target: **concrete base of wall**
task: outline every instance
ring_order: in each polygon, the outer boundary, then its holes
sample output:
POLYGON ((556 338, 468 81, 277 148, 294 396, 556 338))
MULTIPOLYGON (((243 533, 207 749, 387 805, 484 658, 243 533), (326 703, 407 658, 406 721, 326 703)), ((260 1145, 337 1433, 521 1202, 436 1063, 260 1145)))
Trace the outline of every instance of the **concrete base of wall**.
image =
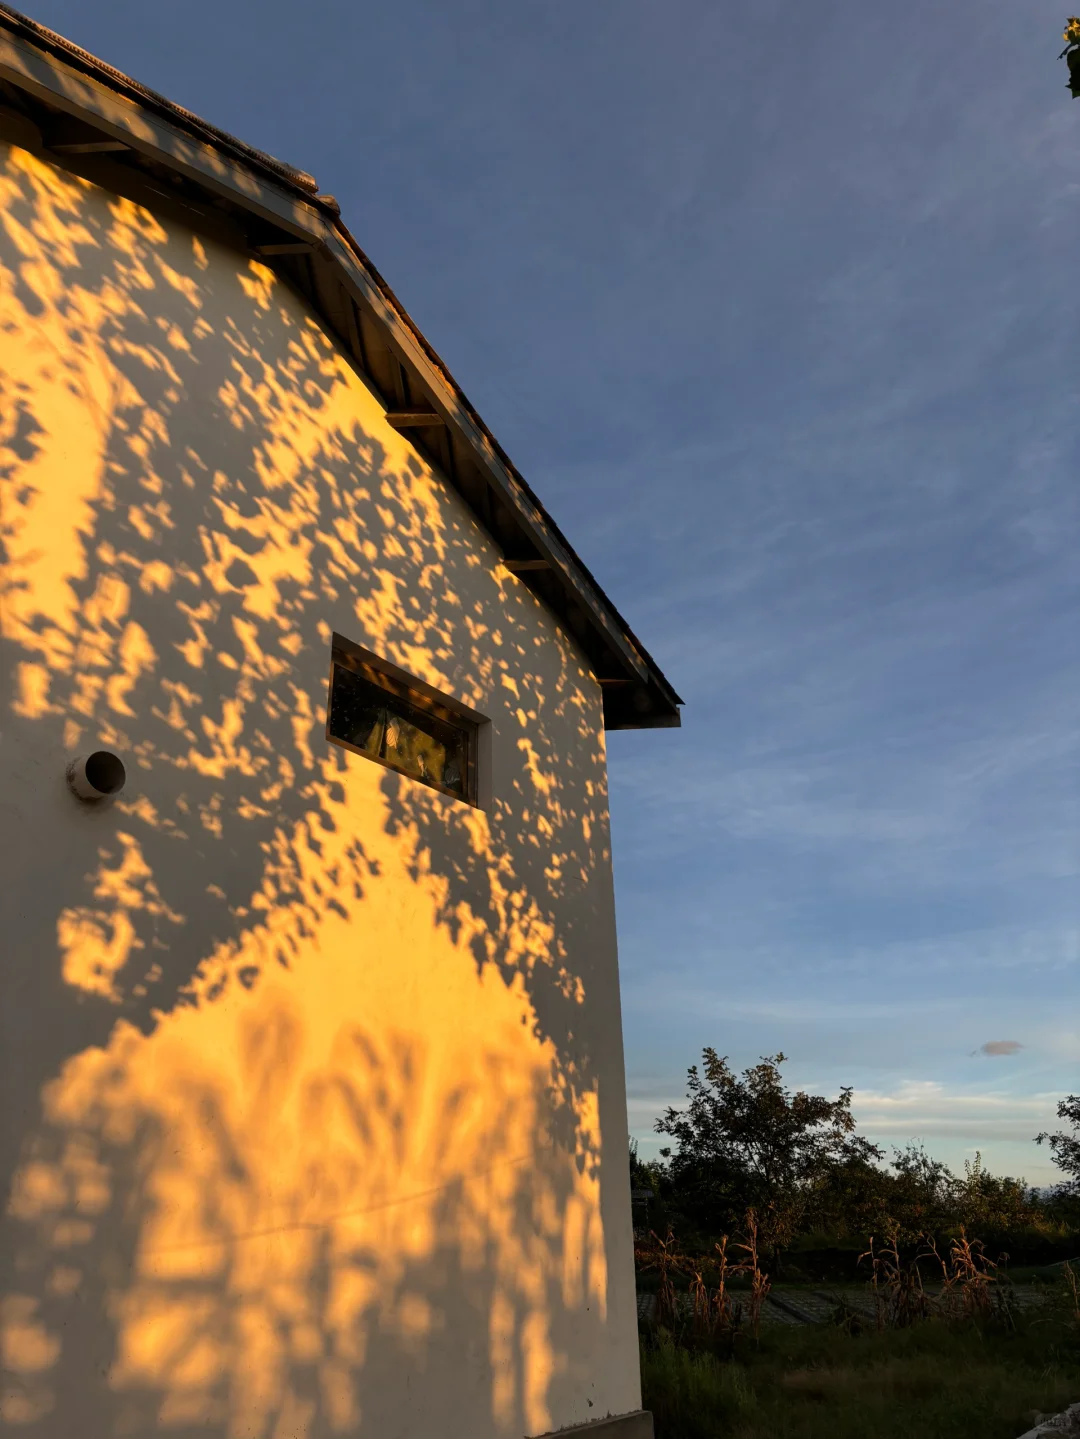
MULTIPOLYGON (((1072 1436, 1080 1436, 1080 1403, 1055 1416, 1046 1416, 1033 1428, 1020 1437, 1020 1439, 1072 1439, 1072 1436)), ((586 1430, 591 1426, 585 1426, 586 1430)))
POLYGON ((535 1436, 535 1439, 563 1439, 564 1435, 571 1439, 654 1439, 652 1416, 649 1411, 639 1410, 619 1416, 600 1419, 551 1432, 547 1435, 535 1436))

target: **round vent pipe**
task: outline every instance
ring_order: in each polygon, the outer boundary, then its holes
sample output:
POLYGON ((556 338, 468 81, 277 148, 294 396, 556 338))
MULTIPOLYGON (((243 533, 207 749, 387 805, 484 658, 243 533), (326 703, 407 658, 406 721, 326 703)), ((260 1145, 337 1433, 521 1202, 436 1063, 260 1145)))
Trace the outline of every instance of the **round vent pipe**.
POLYGON ((109 750, 98 750, 88 755, 75 758, 68 767, 67 773, 68 783, 75 794, 84 801, 98 801, 116 796, 123 788, 126 781, 126 768, 119 756, 109 750))

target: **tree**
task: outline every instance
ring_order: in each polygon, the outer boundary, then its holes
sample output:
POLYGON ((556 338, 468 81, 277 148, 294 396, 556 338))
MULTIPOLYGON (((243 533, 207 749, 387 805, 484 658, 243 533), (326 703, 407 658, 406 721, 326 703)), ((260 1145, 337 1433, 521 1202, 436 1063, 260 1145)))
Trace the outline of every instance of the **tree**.
POLYGON ((994 1175, 985 1168, 980 1151, 976 1153, 974 1161, 964 1160, 965 1178, 956 1180, 955 1208, 957 1220, 973 1232, 985 1237, 992 1235, 1002 1236, 1035 1222, 1040 1214, 1037 1196, 1022 1178, 994 1175))
POLYGON ((1058 59, 1065 58, 1069 69, 1069 88, 1074 98, 1080 98, 1080 17, 1073 16, 1068 19, 1063 35, 1066 45, 1058 59))
POLYGON ((783 1053, 765 1058, 738 1076, 713 1048, 704 1049, 701 1073, 696 1065, 688 1070, 688 1107, 684 1110, 669 1108, 656 1123, 656 1131, 674 1137, 679 1147, 670 1160, 670 1178, 688 1218, 711 1233, 738 1224, 749 1207, 756 1211, 764 1239, 774 1258, 799 1229, 816 1193, 839 1168, 880 1159, 881 1151, 871 1142, 854 1134, 855 1122, 850 1110, 852 1088, 843 1088, 836 1100, 788 1090, 782 1080, 783 1053))
POLYGON ((911 1243, 926 1233, 936 1233, 963 1225, 983 1237, 999 1237, 1037 1222, 1041 1213, 1037 1197, 1023 1179, 991 1174, 985 1167, 980 1154, 965 1162, 963 1177, 953 1174, 945 1164, 929 1156, 921 1144, 909 1143, 904 1149, 896 1149, 888 1171, 868 1163, 851 1163, 836 1167, 821 1194, 815 1198, 815 1212, 822 1217, 818 1227, 847 1235, 895 1232, 903 1242, 911 1243))
MULTIPOLYGON (((924 1233, 940 1231, 962 1221, 958 1219, 960 1201, 965 1182, 958 1179, 946 1164, 929 1156, 922 1143, 910 1142, 902 1149, 895 1148, 887 1187, 886 1218, 904 1241, 912 1242, 924 1233)), ((980 1184, 984 1173, 979 1156, 974 1184, 980 1184)))
POLYGON ((1049 1143, 1055 1165, 1068 1176, 1063 1187, 1072 1194, 1080 1194, 1080 1095, 1069 1095, 1057 1105, 1057 1118, 1069 1121, 1075 1132, 1071 1134, 1060 1132, 1055 1133, 1043 1132, 1038 1135, 1035 1142, 1039 1144, 1049 1143))

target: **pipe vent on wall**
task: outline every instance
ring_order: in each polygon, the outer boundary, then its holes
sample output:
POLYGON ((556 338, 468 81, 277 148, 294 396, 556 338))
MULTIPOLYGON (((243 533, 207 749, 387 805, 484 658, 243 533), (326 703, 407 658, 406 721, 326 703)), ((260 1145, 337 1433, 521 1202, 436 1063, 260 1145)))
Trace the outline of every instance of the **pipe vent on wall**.
POLYGON ((126 768, 119 756, 109 750, 98 750, 88 755, 75 758, 68 766, 67 775, 69 786, 79 798, 86 801, 98 801, 116 796, 123 788, 126 781, 126 768))

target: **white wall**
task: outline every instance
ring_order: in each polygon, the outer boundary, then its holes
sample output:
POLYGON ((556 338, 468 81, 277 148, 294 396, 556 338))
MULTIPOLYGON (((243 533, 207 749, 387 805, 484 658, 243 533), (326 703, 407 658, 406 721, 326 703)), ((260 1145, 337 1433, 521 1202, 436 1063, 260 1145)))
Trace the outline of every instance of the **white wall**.
POLYGON ((521 1436, 639 1407, 626 1167, 626 1128, 600 691, 575 649, 499 558, 460 501, 426 468, 304 308, 267 270, 7 145, 0 149, 0 468, 6 546, 2 676, 2 1164, 10 1201, 0 1244, 5 1421, 25 1434, 266 1436, 521 1436), (476 810, 327 744, 323 733, 331 631, 347 635, 491 718, 490 806, 476 810), (105 744, 123 753, 131 778, 122 800, 100 809, 79 804, 64 785, 67 758, 105 744))

